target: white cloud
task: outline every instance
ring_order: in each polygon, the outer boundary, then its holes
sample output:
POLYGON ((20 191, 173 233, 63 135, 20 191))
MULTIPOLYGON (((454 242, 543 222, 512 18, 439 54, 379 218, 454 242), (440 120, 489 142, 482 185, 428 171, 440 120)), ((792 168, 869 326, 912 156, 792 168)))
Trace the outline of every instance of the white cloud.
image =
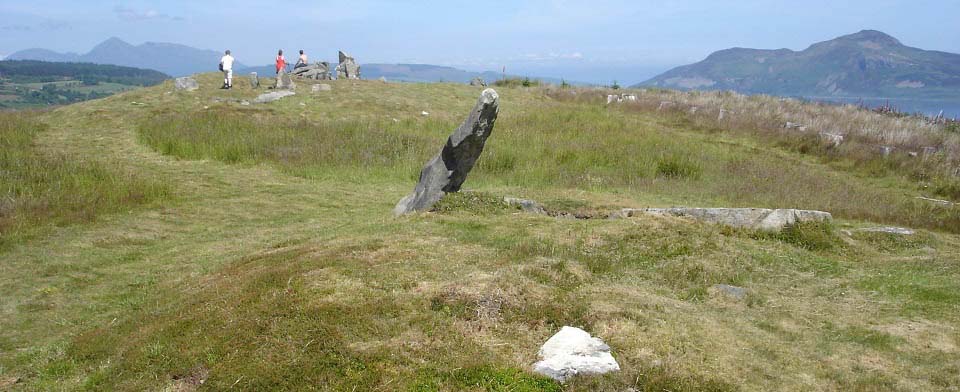
POLYGON ((173 16, 151 9, 143 11, 140 11, 117 5, 113 10, 116 15, 121 19, 127 21, 165 20, 178 21, 185 20, 181 17, 177 16, 173 16))

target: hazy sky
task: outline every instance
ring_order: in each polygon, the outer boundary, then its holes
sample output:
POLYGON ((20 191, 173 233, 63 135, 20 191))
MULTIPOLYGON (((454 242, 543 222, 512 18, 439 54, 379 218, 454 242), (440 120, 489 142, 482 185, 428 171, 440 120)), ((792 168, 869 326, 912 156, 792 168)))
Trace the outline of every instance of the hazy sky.
POLYGON ((333 59, 341 47, 361 62, 424 63, 455 66, 473 70, 498 70, 504 65, 510 73, 563 77, 575 80, 637 82, 673 66, 698 61, 717 49, 736 47, 804 49, 812 43, 867 29, 882 30, 910 46, 960 53, 960 0, 780 1, 664 0, 404 1, 366 0, 315 1, 175 0, 156 1, 46 0, 0 0, 0 56, 31 47, 83 53, 112 35, 134 44, 147 41, 180 43, 200 48, 221 50, 229 47, 240 61, 250 65, 269 64, 277 49, 305 49, 317 58, 333 59))

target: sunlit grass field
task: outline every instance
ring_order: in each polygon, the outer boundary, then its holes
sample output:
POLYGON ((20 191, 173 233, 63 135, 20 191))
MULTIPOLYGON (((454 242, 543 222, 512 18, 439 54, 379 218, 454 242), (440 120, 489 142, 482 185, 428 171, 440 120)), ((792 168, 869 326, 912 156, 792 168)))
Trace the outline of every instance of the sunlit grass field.
MULTIPOLYGON (((463 194, 447 196, 433 213, 393 218, 392 206, 414 187, 420 167, 437 151, 473 105, 481 90, 463 85, 333 81, 332 91, 311 93, 310 82, 300 82, 296 95, 271 104, 243 105, 259 94, 238 78, 232 91, 218 90, 218 75, 200 75, 201 91, 175 92, 171 83, 41 113, 3 116, 0 282, 0 387, 16 390, 486 390, 509 391, 612 390, 947 390, 960 386, 960 214, 957 207, 920 200, 916 196, 951 197, 934 189, 954 181, 942 171, 950 150, 935 161, 896 156, 890 162, 826 146, 803 135, 783 135, 758 120, 716 123, 685 110, 655 110, 644 99, 633 105, 605 105, 606 90, 500 86, 501 115, 463 194), (831 225, 796 226, 777 234, 725 228, 674 218, 564 219, 525 214, 499 202, 504 195, 534 199, 554 210, 585 211, 596 218, 623 207, 672 206, 796 208, 830 211, 836 219, 831 225), (609 344, 623 371, 559 384, 529 371, 541 344, 564 325, 579 326, 609 344), (882 224, 916 228, 913 237, 857 231, 882 224), (746 288, 745 298, 731 298, 715 288, 718 283, 746 288)), ((938 140, 950 147, 952 135, 938 140)))

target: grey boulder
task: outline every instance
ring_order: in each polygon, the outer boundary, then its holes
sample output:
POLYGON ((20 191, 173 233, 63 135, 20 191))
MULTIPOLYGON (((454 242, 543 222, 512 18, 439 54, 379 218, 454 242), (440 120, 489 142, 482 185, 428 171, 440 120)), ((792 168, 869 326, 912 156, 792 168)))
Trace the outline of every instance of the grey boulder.
POLYGON ((354 58, 339 50, 339 64, 336 68, 337 75, 337 79, 360 79, 360 68, 354 58))
POLYGON ((295 89, 296 85, 291 78, 289 74, 281 70, 276 79, 276 84, 275 89, 285 89, 290 90, 295 89))
POLYGON ((412 193, 399 201, 394 210, 396 215, 428 210, 447 193, 458 192, 481 154, 487 139, 492 131, 499 112, 499 96, 493 89, 486 89, 481 94, 476 104, 466 119, 451 135, 439 154, 430 160, 421 171, 418 183, 412 193))
POLYGON ((317 80, 331 80, 330 67, 329 63, 325 62, 319 62, 295 68, 291 72, 291 74, 298 77, 317 80))
POLYGON ((251 71, 250 76, 251 87, 255 89, 259 88, 260 85, 258 76, 257 72, 252 72, 251 71))
POLYGON ((199 89, 199 84, 194 78, 190 77, 181 77, 175 79, 175 89, 178 90, 193 91, 199 89))

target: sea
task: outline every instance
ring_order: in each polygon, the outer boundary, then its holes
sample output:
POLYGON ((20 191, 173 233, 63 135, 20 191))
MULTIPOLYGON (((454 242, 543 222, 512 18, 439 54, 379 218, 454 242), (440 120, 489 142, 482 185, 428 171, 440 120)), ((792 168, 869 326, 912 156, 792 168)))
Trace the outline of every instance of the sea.
POLYGON ((938 115, 942 112, 944 117, 953 119, 955 118, 960 119, 960 101, 952 100, 918 99, 882 98, 836 97, 815 97, 810 96, 802 98, 810 101, 856 105, 861 104, 870 108, 874 108, 889 105, 901 112, 910 113, 921 113, 927 116, 933 117, 938 115))

